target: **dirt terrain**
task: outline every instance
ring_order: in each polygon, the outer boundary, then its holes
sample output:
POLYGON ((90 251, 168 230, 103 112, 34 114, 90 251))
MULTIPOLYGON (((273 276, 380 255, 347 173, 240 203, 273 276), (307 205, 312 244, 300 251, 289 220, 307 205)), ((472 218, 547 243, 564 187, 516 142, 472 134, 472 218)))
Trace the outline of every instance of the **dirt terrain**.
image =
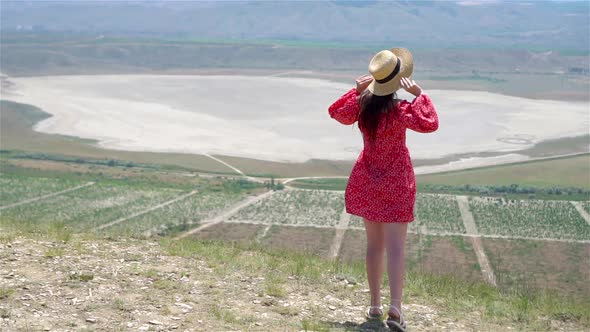
MULTIPOLYGON (((0 330, 5 331, 213 331, 288 331, 317 330, 318 322, 334 330, 371 331, 381 330, 375 324, 366 322, 362 315, 368 300, 367 285, 329 275, 321 285, 306 282, 297 275, 290 275, 283 285, 284 295, 269 295, 268 286, 263 286, 274 276, 247 269, 223 268, 209 258, 186 258, 169 255, 163 246, 156 242, 143 240, 93 240, 74 239, 64 243, 43 241, 26 238, 14 238, 0 245, 0 330)), ((410 299, 403 305, 404 312, 413 331, 497 331, 500 326, 482 325, 480 312, 465 313, 461 320, 445 315, 445 310, 432 303, 415 303, 410 299)), ((550 320, 553 330, 579 331, 583 328, 550 320)), ((252 251, 242 251, 243 259, 258 255, 252 251)))

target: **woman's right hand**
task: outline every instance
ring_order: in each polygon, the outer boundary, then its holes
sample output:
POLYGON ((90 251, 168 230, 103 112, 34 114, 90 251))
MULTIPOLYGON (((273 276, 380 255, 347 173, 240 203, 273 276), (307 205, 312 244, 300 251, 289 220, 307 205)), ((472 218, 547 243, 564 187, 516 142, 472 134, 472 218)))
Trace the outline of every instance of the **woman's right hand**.
POLYGON ((372 82, 373 78, 371 75, 367 74, 361 76, 356 79, 356 90, 358 94, 361 94, 368 86, 371 82, 372 82))
POLYGON ((417 97, 418 96, 422 93, 422 88, 418 85, 412 80, 406 77, 403 77, 400 82, 402 87, 408 92, 412 94, 417 97))

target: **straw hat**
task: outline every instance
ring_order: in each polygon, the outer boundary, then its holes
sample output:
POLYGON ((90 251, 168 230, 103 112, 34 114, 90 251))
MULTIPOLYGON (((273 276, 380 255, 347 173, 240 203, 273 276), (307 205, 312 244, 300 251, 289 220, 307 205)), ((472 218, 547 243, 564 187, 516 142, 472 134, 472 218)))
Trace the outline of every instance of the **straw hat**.
POLYGON ((369 73, 373 76, 373 80, 367 88, 371 92, 375 95, 382 96, 391 94, 399 90, 401 86, 400 81, 402 77, 410 77, 413 71, 413 57, 409 50, 405 48, 391 48, 393 49, 381 51, 374 56, 369 65, 369 73))

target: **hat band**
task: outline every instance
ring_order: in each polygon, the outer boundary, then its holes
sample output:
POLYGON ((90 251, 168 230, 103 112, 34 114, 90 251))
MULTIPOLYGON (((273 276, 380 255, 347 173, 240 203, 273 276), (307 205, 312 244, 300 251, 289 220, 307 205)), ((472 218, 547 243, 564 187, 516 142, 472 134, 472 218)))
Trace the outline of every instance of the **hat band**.
POLYGON ((381 84, 387 83, 387 82, 391 80, 399 73, 401 65, 400 59, 398 57, 396 66, 392 72, 386 77, 382 79, 377 80, 376 78, 375 81, 381 84))

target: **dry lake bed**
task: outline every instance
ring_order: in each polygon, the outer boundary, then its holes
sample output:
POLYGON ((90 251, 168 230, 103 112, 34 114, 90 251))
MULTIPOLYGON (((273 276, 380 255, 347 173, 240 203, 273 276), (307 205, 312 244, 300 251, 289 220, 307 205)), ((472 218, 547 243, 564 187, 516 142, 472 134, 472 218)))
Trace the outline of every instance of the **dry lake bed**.
MULTIPOLYGON (((37 124, 36 131, 98 139, 102 147, 123 150, 229 155, 268 160, 301 162, 310 159, 355 159, 362 148, 362 139, 356 126, 343 126, 328 116, 328 106, 353 86, 319 79, 249 76, 118 75, 86 75, 77 76, 12 77, 13 87, 3 92, 3 99, 35 105, 54 116, 37 124)), ((408 131, 408 146, 414 158, 436 158, 453 154, 487 151, 506 151, 506 155, 490 159, 489 163, 523 160, 527 157, 509 152, 523 149, 543 140, 587 134, 590 123, 589 103, 529 99, 475 91, 430 90, 426 92, 435 103, 440 119, 439 131, 429 134, 420 134, 408 131)), ((402 91, 399 97, 411 100, 411 96, 402 91)), ((481 165, 482 160, 470 160, 481 165)))

